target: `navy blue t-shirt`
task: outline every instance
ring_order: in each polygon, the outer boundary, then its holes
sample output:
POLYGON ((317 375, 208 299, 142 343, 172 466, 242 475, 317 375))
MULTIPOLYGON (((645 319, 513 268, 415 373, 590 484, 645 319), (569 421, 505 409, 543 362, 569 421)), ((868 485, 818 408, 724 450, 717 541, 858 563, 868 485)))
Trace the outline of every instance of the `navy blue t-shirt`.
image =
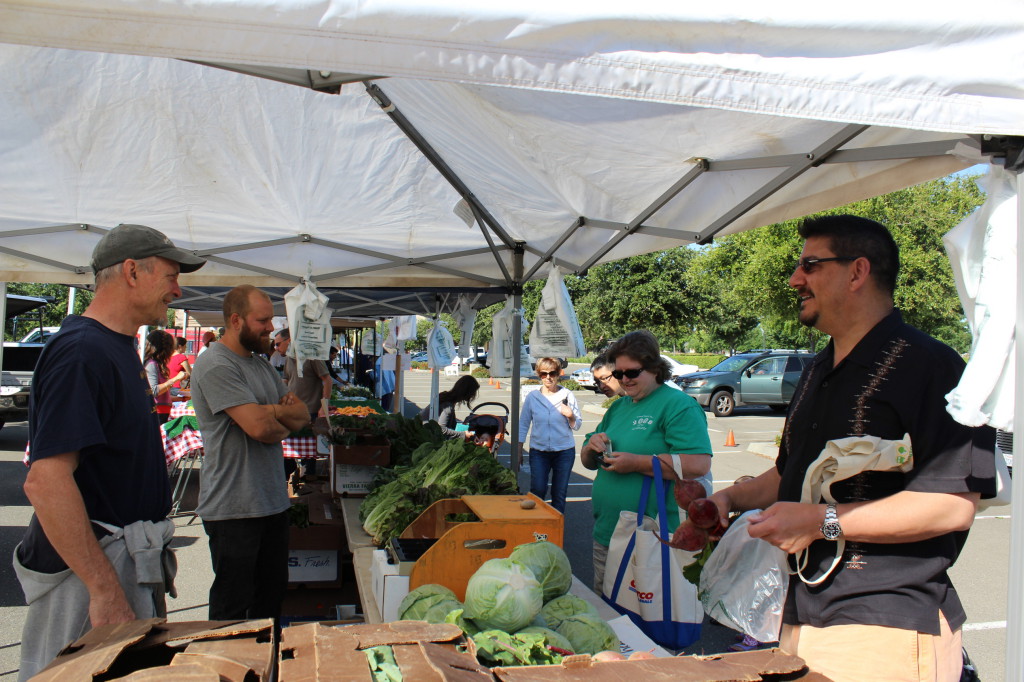
MULTIPOLYGON (((131 336, 118 333, 89 318, 72 315, 64 320, 60 332, 51 338, 44 349, 34 373, 29 409, 30 463, 58 454, 78 451, 80 461, 74 475, 90 519, 121 527, 139 520, 160 521, 170 510, 170 486, 151 391, 131 336)), ((37 570, 53 566, 46 555, 54 555, 34 516, 25 536, 20 557, 27 567, 37 570)))

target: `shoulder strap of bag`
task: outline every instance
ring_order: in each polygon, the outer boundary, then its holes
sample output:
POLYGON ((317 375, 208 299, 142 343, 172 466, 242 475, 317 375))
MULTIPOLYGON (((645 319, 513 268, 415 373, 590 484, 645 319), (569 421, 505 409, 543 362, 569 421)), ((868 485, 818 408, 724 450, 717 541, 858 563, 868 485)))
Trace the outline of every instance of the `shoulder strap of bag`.
POLYGON ((813 586, 820 584, 831 575, 840 562, 846 543, 845 538, 840 537, 836 542, 835 555, 830 566, 821 576, 814 580, 810 580, 805 577, 803 573, 807 566, 809 552, 809 548, 805 548, 798 553, 796 557, 796 569, 787 569, 791 575, 796 574, 805 584, 813 586))
POLYGON ((665 542, 669 540, 667 511, 665 501, 667 486, 663 478, 660 458, 655 455, 652 459, 652 474, 657 500, 660 537, 665 541, 660 543, 662 592, 664 596, 662 600, 663 618, 665 622, 672 622, 672 605, 673 599, 671 575, 672 567, 670 552, 670 548, 665 542))

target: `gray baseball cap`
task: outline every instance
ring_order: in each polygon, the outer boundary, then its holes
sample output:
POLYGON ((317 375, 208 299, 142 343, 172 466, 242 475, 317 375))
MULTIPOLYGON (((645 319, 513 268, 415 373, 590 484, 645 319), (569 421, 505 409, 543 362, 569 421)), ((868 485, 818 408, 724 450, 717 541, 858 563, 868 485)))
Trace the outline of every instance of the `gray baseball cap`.
POLYGON ((206 260, 175 246, 171 240, 162 233, 148 226, 133 224, 121 224, 109 231, 97 244, 92 255, 92 268, 95 273, 129 259, 140 260, 149 257, 158 256, 179 263, 181 272, 188 273, 198 270, 205 264, 206 260))

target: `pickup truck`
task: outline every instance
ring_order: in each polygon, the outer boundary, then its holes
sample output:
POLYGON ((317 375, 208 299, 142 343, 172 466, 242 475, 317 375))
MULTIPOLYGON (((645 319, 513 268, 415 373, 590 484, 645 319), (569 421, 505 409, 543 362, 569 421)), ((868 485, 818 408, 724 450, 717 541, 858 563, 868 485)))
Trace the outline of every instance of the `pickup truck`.
MULTIPOLYGON (((52 328, 40 326, 24 338, 32 338, 36 341, 3 342, 2 373, 0 373, 0 429, 7 422, 27 420, 28 416, 28 404, 34 368, 46 342, 38 342, 39 338, 47 339, 52 328)), ((52 301, 47 298, 8 294, 6 298, 7 303, 6 318, 22 317, 28 312, 40 309, 52 301)))

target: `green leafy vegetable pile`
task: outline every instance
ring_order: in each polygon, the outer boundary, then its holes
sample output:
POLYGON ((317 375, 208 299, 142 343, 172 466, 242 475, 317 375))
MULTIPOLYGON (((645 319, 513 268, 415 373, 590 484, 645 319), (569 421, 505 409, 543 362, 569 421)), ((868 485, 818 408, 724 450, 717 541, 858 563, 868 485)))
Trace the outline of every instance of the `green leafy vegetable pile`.
POLYGON ((424 585, 409 593, 399 609, 400 618, 421 619, 436 623, 441 611, 451 608, 442 621, 458 625, 476 644, 478 661, 487 666, 512 666, 557 664, 566 656, 575 653, 594 653, 620 649, 618 638, 592 605, 580 598, 566 593, 571 582, 571 572, 568 559, 560 548, 552 543, 542 541, 517 546, 508 559, 493 559, 484 563, 470 579, 466 591, 465 605, 459 604, 447 588, 439 585, 424 585), (529 557, 532 568, 515 558, 529 557), (546 591, 542 579, 550 586, 551 592, 546 591), (557 595, 545 602, 545 594, 557 595))
POLYGON ((360 518, 366 531, 378 545, 385 545, 400 534, 428 507, 438 500, 469 495, 518 494, 518 483, 514 474, 499 463, 487 449, 459 439, 445 441, 434 449, 426 446, 415 450, 417 457, 410 456, 410 465, 392 467, 393 480, 373 490, 360 506, 360 518))

